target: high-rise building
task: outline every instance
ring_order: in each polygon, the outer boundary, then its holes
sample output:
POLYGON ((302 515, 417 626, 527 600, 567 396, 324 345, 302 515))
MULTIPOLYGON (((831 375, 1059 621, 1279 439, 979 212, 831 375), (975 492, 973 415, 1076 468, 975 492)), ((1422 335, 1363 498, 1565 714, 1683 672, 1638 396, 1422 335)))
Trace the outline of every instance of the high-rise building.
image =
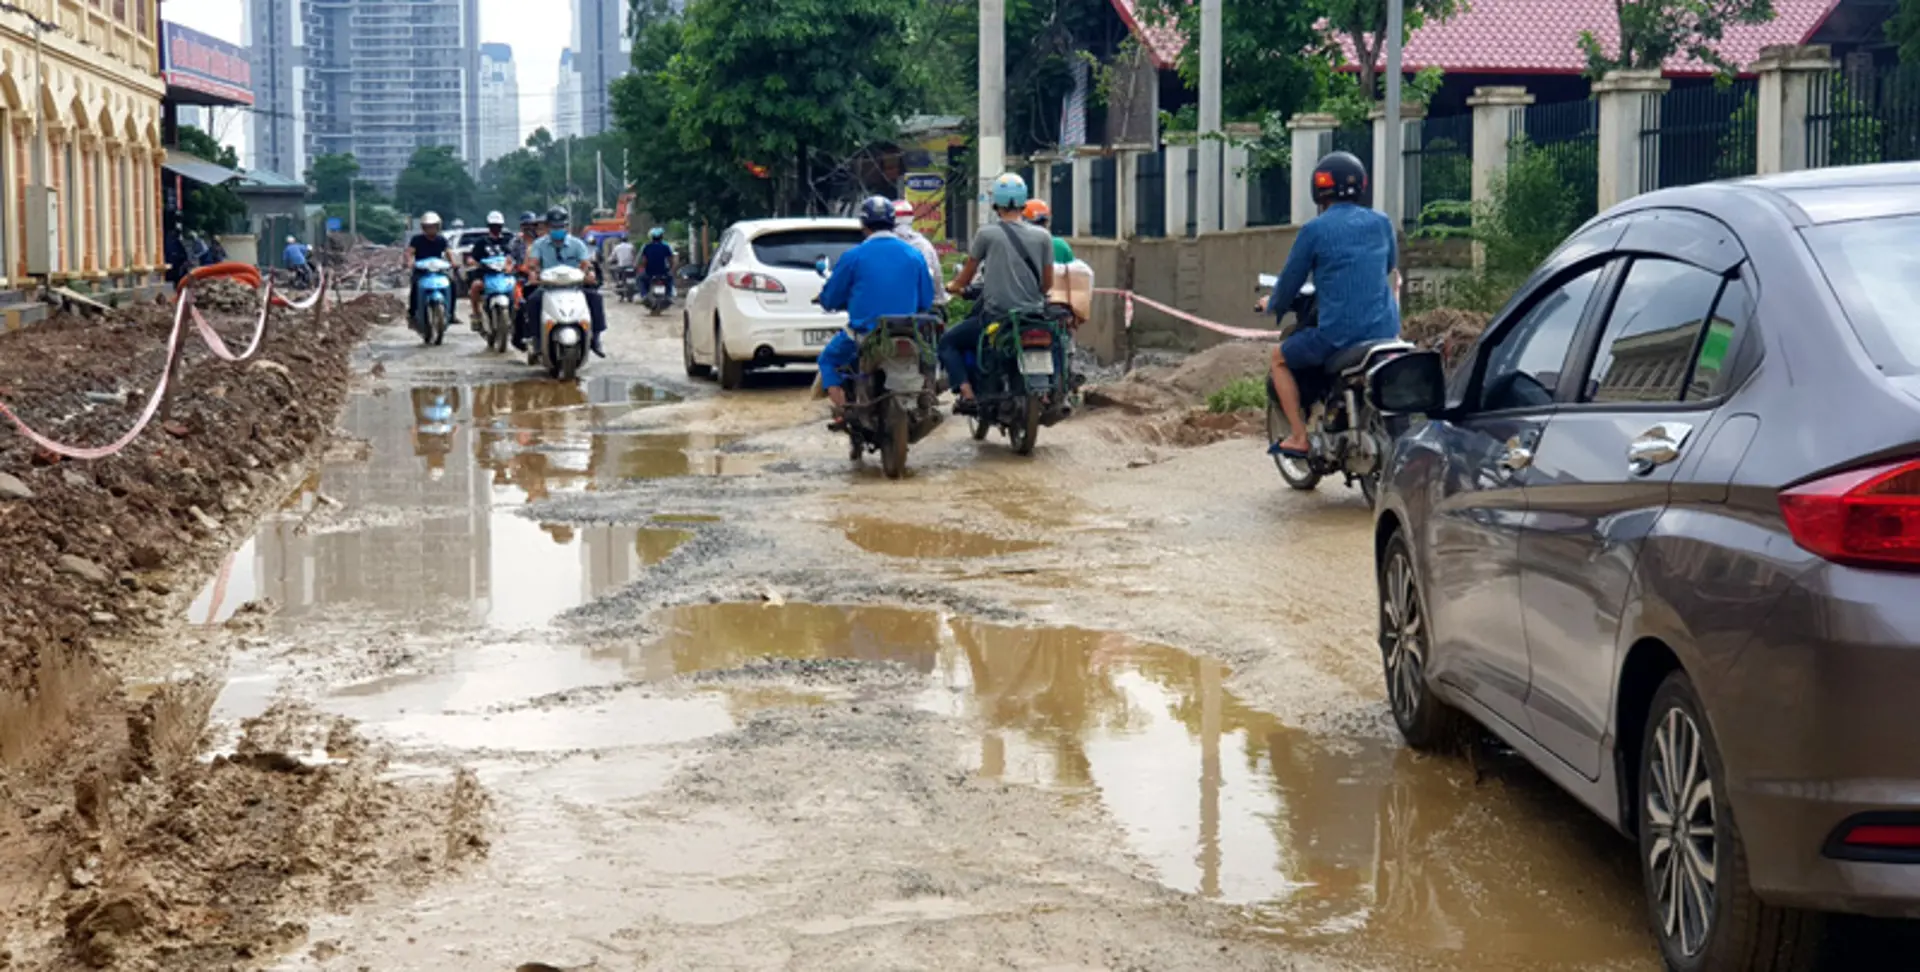
POLYGON ((254 166, 298 177, 319 154, 351 152, 358 158, 364 178, 391 187, 417 147, 452 145, 471 165, 478 159, 480 142, 478 0, 247 0, 256 84, 256 111, 263 115, 253 134, 254 166))
POLYGON ((578 77, 581 107, 580 134, 589 136, 605 132, 614 126, 610 88, 612 82, 631 69, 631 45, 628 27, 631 7, 629 0, 572 0, 573 22, 572 45, 574 71, 578 77))
POLYGON ((554 97, 552 134, 556 139, 583 135, 582 76, 576 69, 576 58, 573 50, 569 48, 562 51, 554 97))
POLYGON ((478 161, 482 164, 512 152, 520 145, 520 125, 516 68, 511 47, 505 44, 488 43, 480 45, 480 128, 478 161))

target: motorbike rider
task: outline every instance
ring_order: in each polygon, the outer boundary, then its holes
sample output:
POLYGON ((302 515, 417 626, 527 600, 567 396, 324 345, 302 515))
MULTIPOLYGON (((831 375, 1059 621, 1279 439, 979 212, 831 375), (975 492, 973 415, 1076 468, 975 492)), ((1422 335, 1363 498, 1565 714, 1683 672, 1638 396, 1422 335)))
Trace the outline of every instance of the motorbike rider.
POLYGON ((1023 211, 1023 216, 1027 222, 1047 230, 1052 237, 1053 260, 1057 264, 1071 264, 1075 259, 1074 253, 1069 243, 1057 235, 1052 235, 1050 227, 1051 215, 1050 207, 1044 200, 1032 199, 1026 205, 1023 211))
MULTIPOLYGON (((992 186, 992 203, 998 220, 975 234, 966 263, 948 289, 952 294, 962 294, 984 267, 987 272, 981 295, 968 319, 947 331, 940 342, 940 359, 951 387, 959 389, 955 414, 970 414, 976 406, 965 354, 977 347, 987 322, 1004 320, 1013 313, 1042 313, 1053 282, 1051 235, 1021 218, 1029 196, 1025 180, 1015 173, 1003 173, 992 186)), ((1060 369, 1063 349, 1055 347, 1056 371, 1060 369)))
MULTIPOLYGON (((466 254, 466 261, 469 265, 479 267, 482 261, 495 256, 506 256, 511 263, 515 261, 514 250, 516 239, 507 233, 504 216, 496 210, 487 214, 487 225, 488 233, 470 246, 466 254)), ((482 320, 481 303, 484 286, 484 273, 478 272, 469 275, 472 279, 469 289, 470 302, 476 329, 482 320)))
POLYGON ((841 257, 819 298, 823 310, 848 312, 849 324, 824 347, 819 357, 819 379, 833 405, 835 431, 844 427, 846 398, 842 371, 856 363, 860 337, 871 331, 882 317, 914 315, 932 308, 934 288, 922 255, 895 233, 896 219, 894 204, 883 196, 873 196, 861 203, 860 218, 867 239, 841 257))
POLYGON ((283 261, 289 271, 293 273, 296 281, 304 285, 311 277, 311 268, 308 260, 309 248, 300 242, 297 237, 289 235, 286 239, 286 244, 283 253, 283 261))
MULTIPOLYGON (((582 292, 588 304, 591 320, 591 335, 590 348, 596 356, 605 357, 601 344, 601 335, 605 328, 604 305, 600 295, 593 251, 589 246, 569 232, 570 214, 566 207, 557 205, 549 209, 546 217, 547 235, 537 240, 529 250, 527 261, 530 270, 536 277, 545 268, 567 265, 579 267, 587 276, 582 292)), ((534 336, 532 324, 538 320, 540 296, 528 295, 526 302, 532 309, 522 317, 529 324, 525 332, 516 334, 514 345, 515 349, 526 350, 525 342, 534 336)))
POLYGON ((910 201, 901 198, 894 203, 896 216, 896 234, 915 248, 926 261, 935 289, 936 306, 944 307, 951 300, 951 295, 946 292, 939 253, 933 243, 913 227, 914 207, 910 201))
POLYGON ((1312 195, 1320 213, 1301 228, 1271 296, 1262 299, 1257 309, 1283 316, 1311 275, 1320 305, 1318 327, 1298 330, 1274 350, 1271 372, 1274 389, 1289 425, 1289 435, 1269 448, 1272 453, 1294 459, 1306 458, 1310 447, 1299 386, 1291 369, 1321 368, 1340 351, 1365 342, 1396 337, 1401 329, 1391 279, 1397 267, 1397 238, 1389 217, 1360 204, 1367 191, 1368 175, 1364 163, 1348 152, 1335 152, 1323 158, 1312 172, 1312 195))
POLYGON ((665 230, 659 226, 649 230, 649 241, 641 250, 639 256, 642 264, 640 286, 642 294, 650 293, 653 280, 664 279, 669 301, 675 298, 675 288, 672 272, 675 254, 672 246, 665 241, 665 230))
MULTIPOLYGON (((450 239, 441 233, 441 218, 436 212, 428 211, 421 218, 421 232, 409 239, 404 256, 404 264, 410 275, 408 317, 409 321, 415 320, 418 307, 418 282, 423 273, 414 267, 418 261, 435 258, 447 260, 450 252, 450 239)), ((450 302, 448 309, 448 325, 457 325, 457 299, 450 302)))

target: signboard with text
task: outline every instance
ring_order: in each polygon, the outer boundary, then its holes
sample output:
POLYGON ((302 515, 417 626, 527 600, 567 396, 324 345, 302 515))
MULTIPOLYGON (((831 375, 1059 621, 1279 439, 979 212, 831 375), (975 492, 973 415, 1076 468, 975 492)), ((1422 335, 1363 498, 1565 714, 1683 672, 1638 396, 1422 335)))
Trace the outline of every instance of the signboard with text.
POLYGON ((251 65, 246 51, 235 45, 174 23, 163 21, 161 42, 162 76, 167 86, 210 96, 227 104, 253 106, 254 100, 251 90, 251 65))

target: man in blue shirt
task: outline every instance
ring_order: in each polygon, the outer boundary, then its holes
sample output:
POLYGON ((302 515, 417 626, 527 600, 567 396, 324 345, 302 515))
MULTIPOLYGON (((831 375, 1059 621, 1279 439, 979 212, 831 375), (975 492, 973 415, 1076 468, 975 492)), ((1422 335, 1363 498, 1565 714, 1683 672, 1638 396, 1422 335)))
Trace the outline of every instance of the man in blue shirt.
POLYGON ((1290 428, 1287 437, 1271 446, 1275 455, 1305 459, 1310 448, 1299 388, 1291 369, 1319 369, 1344 349, 1362 343, 1393 338, 1401 332, 1398 311, 1390 280, 1397 263, 1397 239, 1389 217, 1359 204, 1367 189, 1367 172, 1358 157, 1338 151, 1321 160, 1313 172, 1312 193, 1321 213, 1299 231, 1271 296, 1258 309, 1283 316, 1311 275, 1315 283, 1319 308, 1317 327, 1298 330, 1274 351, 1271 371, 1274 388, 1290 428))
POLYGON ((641 249, 640 255, 642 263, 640 286, 643 294, 649 291, 653 279, 664 279, 669 299, 674 298, 674 284, 672 273, 674 254, 673 247, 664 240, 665 230, 656 226, 650 232, 650 242, 641 249))
POLYGON ((934 300, 932 280, 923 257, 912 245, 895 236, 896 214, 892 201, 875 195, 861 204, 861 220, 868 238, 845 254, 832 273, 819 299, 823 310, 848 312, 850 325, 828 343, 819 356, 820 381, 833 404, 836 427, 844 422, 845 395, 843 369, 851 368, 857 359, 859 338, 874 329, 880 317, 908 316, 930 310, 934 300))
POLYGON ((311 286, 311 272, 308 259, 309 247, 299 242, 296 236, 288 236, 283 254, 283 261, 288 270, 293 273, 296 283, 302 286, 311 286))
MULTIPOLYGON (((569 233, 570 215, 566 208, 556 205, 547 212, 548 233, 536 241, 529 250, 527 261, 530 271, 537 278, 541 270, 562 265, 577 266, 586 274, 586 285, 582 290, 590 311, 592 333, 590 347, 596 356, 605 357, 601 344, 601 335, 605 328, 604 305, 599 291, 592 250, 583 241, 569 233)), ((529 327, 538 319, 538 304, 533 295, 528 295, 527 304, 534 305, 531 312, 523 316, 529 327)), ((532 334, 515 335, 514 346, 524 351, 526 341, 533 338, 532 334)))

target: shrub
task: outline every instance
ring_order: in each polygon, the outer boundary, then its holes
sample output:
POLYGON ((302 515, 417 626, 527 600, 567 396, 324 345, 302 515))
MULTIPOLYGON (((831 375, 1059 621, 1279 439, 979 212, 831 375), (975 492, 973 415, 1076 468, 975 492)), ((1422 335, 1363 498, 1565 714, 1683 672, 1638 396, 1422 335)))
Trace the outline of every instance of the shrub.
POLYGON ((1265 376, 1247 376, 1236 380, 1210 394, 1207 398, 1207 407, 1210 412, 1220 414, 1230 413, 1248 409, 1265 409, 1267 399, 1265 376))
POLYGON ((1483 264, 1472 273, 1447 283, 1432 305, 1491 313, 1499 310, 1526 279, 1593 211, 1594 202, 1576 194, 1580 191, 1569 174, 1597 168, 1593 146, 1573 141, 1542 149, 1523 142, 1514 144, 1508 170, 1495 176, 1489 201, 1483 204, 1443 201, 1432 203, 1422 212, 1416 235, 1432 238, 1468 238, 1483 249, 1483 264))

